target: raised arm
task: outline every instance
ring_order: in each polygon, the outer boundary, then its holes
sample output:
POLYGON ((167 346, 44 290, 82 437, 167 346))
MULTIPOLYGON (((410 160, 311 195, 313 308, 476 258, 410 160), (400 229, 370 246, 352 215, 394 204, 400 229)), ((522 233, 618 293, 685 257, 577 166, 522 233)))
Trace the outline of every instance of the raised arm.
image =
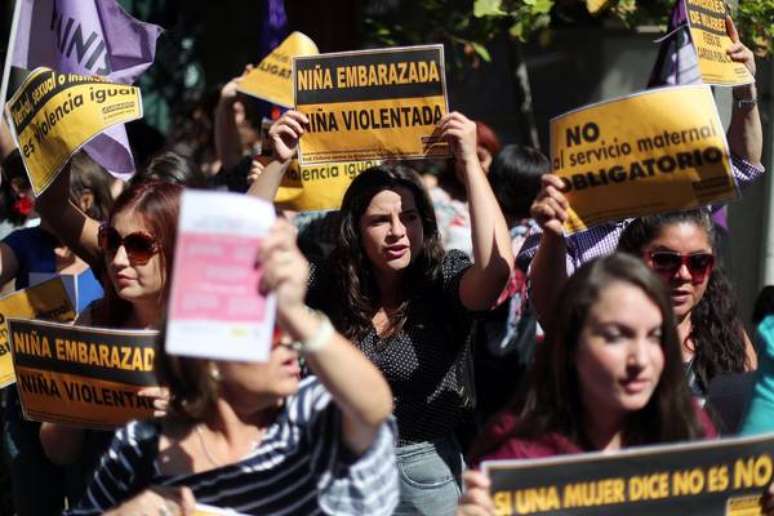
POLYGON ((471 310, 486 310, 493 306, 507 284, 514 263, 509 232, 506 222, 479 161, 476 151, 476 124, 458 112, 452 112, 440 121, 441 135, 448 140, 457 166, 466 188, 470 213, 474 263, 463 275, 460 286, 460 298, 464 306, 471 310))
POLYGON ((67 247, 94 268, 101 266, 101 255, 98 244, 98 238, 99 222, 87 216, 70 200, 69 191, 69 163, 46 191, 36 199, 36 209, 43 219, 67 247))
POLYGON ((277 322, 292 339, 304 343, 302 349, 309 365, 318 378, 331 394, 343 415, 343 440, 354 453, 361 454, 370 447, 380 427, 392 411, 392 394, 386 381, 374 364, 370 361, 344 337, 334 331, 326 317, 307 308, 304 303, 309 275, 309 265, 295 244, 296 235, 293 226, 284 220, 278 220, 263 243, 258 260, 263 269, 260 288, 265 292, 274 291, 277 297, 277 322))
POLYGON ((271 127, 269 131, 269 137, 274 149, 275 159, 266 165, 261 173, 250 186, 247 194, 263 199, 269 202, 273 202, 284 175, 292 159, 297 153, 298 141, 305 131, 304 127, 308 122, 307 117, 302 113, 290 110, 283 114, 271 127))
POLYGON ((542 187, 531 208, 532 216, 543 230, 538 249, 529 269, 530 289, 530 298, 541 323, 546 328, 549 324, 556 298, 567 278, 566 254, 567 250, 562 228, 563 224, 567 219, 568 202, 562 192, 562 183, 556 175, 546 174, 541 178, 542 187))
MULTIPOLYGON (((732 92, 733 100, 732 116, 727 135, 730 149, 733 154, 758 167, 762 167, 761 162, 763 143, 763 138, 761 120, 757 102, 757 90, 754 82, 749 85, 735 87, 732 92)), ((727 16, 726 21, 727 32, 734 43, 728 50, 729 57, 736 62, 743 63, 754 78, 756 73, 756 66, 753 52, 740 42, 737 30, 731 18, 727 16)))
POLYGON ((237 98, 238 80, 252 69, 253 65, 246 65, 242 76, 234 78, 223 87, 215 110, 214 137, 217 156, 221 163, 221 170, 227 170, 236 166, 242 158, 242 146, 235 118, 236 110, 244 108, 236 105, 241 103, 237 98))

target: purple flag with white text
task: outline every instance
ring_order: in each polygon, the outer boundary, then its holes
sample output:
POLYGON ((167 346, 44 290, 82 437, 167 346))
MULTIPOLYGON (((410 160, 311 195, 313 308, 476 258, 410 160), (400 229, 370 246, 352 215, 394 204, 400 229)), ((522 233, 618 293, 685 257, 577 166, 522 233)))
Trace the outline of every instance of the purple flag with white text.
MULTIPOLYGON (((12 45, 12 63, 15 67, 31 70, 39 66, 45 66, 63 72, 102 76, 112 81, 130 84, 154 61, 156 41, 162 29, 156 25, 140 22, 126 13, 115 0, 16 0, 22 2, 16 37, 12 45)), ((116 176, 126 180, 134 171, 134 164, 124 125, 119 125, 107 129, 83 147, 92 158, 116 176)))

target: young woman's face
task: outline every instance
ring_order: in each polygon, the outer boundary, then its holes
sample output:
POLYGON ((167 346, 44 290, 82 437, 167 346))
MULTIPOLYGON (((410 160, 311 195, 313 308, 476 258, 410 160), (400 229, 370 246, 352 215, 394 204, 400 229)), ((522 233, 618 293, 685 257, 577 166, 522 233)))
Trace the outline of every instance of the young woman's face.
POLYGON ((672 300, 677 321, 683 320, 701 300, 706 291, 714 260, 708 235, 704 229, 692 222, 681 222, 665 226, 657 237, 643 248, 644 260, 666 281, 672 300), (680 255, 682 262, 678 266, 676 256, 674 267, 659 267, 659 262, 664 260, 658 253, 670 253, 680 255), (704 268, 699 265, 709 265, 704 268))
POLYGON ((575 359, 583 404, 590 417, 600 414, 623 416, 646 406, 658 384, 664 365, 661 330, 662 316, 658 306, 639 288, 627 282, 616 281, 604 289, 590 309, 580 335, 575 359))
MULTIPOLYGON (((164 285, 164 274, 160 252, 156 252, 144 265, 131 260, 129 256, 125 245, 121 245, 114 254, 106 253, 105 258, 110 279, 119 297, 132 303, 150 301, 158 302, 161 293, 164 285)), ((140 232, 155 238, 150 229, 144 223, 141 217, 132 210, 117 213, 113 218, 111 225, 123 239, 134 233, 140 232)))
POLYGON ((406 188, 399 187, 394 190, 384 190, 376 194, 371 200, 360 221, 361 238, 365 253, 377 274, 391 276, 407 268, 416 257, 421 250, 424 236, 422 222, 413 194, 406 188))
POLYGON ((272 404, 279 400, 297 392, 300 378, 300 370, 297 352, 286 346, 274 345, 268 362, 262 363, 237 362, 231 361, 215 362, 221 377, 221 386, 223 394, 240 413, 248 414, 272 404))

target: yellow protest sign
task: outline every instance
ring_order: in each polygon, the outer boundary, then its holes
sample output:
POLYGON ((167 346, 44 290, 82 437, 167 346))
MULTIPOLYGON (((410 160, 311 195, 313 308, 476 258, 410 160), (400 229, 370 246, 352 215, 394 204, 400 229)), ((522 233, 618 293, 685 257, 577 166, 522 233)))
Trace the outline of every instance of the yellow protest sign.
POLYGON ((437 123, 448 111, 442 44, 422 46, 324 54, 312 57, 295 58, 293 62, 294 91, 296 109, 306 114, 310 122, 299 144, 299 160, 303 164, 359 161, 381 159, 412 159, 449 156, 448 144, 438 136, 437 123))
POLYGON ((20 149, 22 158, 35 196, 40 195, 53 181, 66 162, 79 148, 108 127, 142 117, 142 106, 139 88, 122 84, 108 83, 98 77, 89 77, 71 73, 61 73, 42 67, 31 72, 6 106, 8 120, 20 149))
POLYGON ((133 419, 145 419, 153 416, 153 399, 136 394, 142 387, 157 385, 154 369, 155 342, 159 332, 139 330, 118 330, 82 327, 38 321, 8 319, 8 327, 19 396, 25 417, 30 420, 68 424, 88 428, 107 429, 122 425, 133 419))
POLYGON ((727 54, 727 49, 733 44, 726 30, 726 20, 727 8, 724 0, 684 0, 692 41, 697 54, 699 66, 703 81, 707 84, 726 86, 732 86, 751 83, 754 79, 748 70, 743 64, 732 61, 727 54))
POLYGON ((313 56, 319 53, 317 46, 310 38, 301 32, 295 31, 288 36, 280 45, 273 50, 250 72, 238 81, 238 91, 284 107, 293 107, 292 59, 299 56, 313 56))
POLYGON ((540 459, 484 461, 480 466, 491 482, 490 492, 497 516, 529 514, 560 514, 564 516, 633 514, 638 515, 667 515, 696 516, 719 515, 745 516, 762 515, 760 499, 774 477, 774 462, 771 455, 774 450, 774 433, 757 436, 731 439, 713 439, 690 443, 636 447, 614 453, 600 452, 564 455, 540 459))
POLYGON ((595 14, 598 12, 608 4, 609 0, 586 0, 587 9, 591 14, 595 14))
POLYGON ((728 146, 710 88, 704 84, 651 90, 587 106, 552 119, 550 125, 552 170, 562 179, 570 206, 569 219, 565 226, 566 233, 571 234, 602 222, 667 211, 693 208, 713 202, 730 200, 736 198, 736 185, 730 169, 728 146))
POLYGON ((60 278, 55 278, 29 288, 12 293, 0 299, 0 389, 16 382, 7 330, 5 324, 6 318, 35 318, 66 322, 74 320, 76 314, 72 306, 64 284, 60 278))
POLYGON ((285 174, 275 197, 275 202, 279 207, 296 211, 311 211, 339 209, 344 195, 351 182, 363 171, 373 166, 379 165, 381 161, 373 160, 354 162, 331 163, 301 166, 297 160, 293 160, 285 174))

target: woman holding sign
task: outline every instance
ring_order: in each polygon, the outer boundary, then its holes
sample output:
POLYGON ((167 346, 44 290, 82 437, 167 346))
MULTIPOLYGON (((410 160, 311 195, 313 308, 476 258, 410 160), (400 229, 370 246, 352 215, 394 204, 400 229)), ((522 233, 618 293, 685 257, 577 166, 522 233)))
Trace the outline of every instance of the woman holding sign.
MULTIPOLYGON (((527 395, 517 408, 501 413, 479 439, 471 454, 477 463, 484 460, 538 458, 588 451, 613 451, 627 447, 716 437, 715 430, 705 413, 693 401, 684 379, 680 346, 675 329, 675 320, 668 295, 660 278, 640 260, 624 254, 616 254, 586 263, 566 283, 559 298, 554 325, 547 330, 545 343, 538 348, 527 395)), ((478 510, 492 507, 486 490, 487 482, 480 473, 471 472, 465 475, 469 489, 463 501, 463 514, 487 514, 478 510)))
MULTIPOLYGON (((57 197, 68 181, 60 178, 46 193, 44 216, 58 232, 59 236, 85 257, 91 259, 95 270, 100 270, 106 294, 104 298, 94 303, 79 315, 76 324, 121 329, 158 329, 168 296, 168 282, 171 272, 180 199, 182 186, 161 182, 138 183, 131 186, 120 195, 111 209, 106 223, 101 225, 81 212, 65 198, 57 197), (56 209, 57 217, 51 217, 51 209, 56 209)), ((70 466, 71 477, 78 477, 84 488, 98 459, 108 442, 102 433, 51 423, 43 423, 40 430, 40 440, 47 455, 54 463, 70 466)), ((156 386, 142 389, 138 394, 154 398, 154 405, 162 413, 166 405, 166 394, 156 386)))
MULTIPOLYGON (((456 506, 463 463, 460 447, 453 435, 456 427, 465 419, 470 401, 469 380, 466 376, 473 312, 487 310, 495 305, 509 278, 513 260, 507 226, 476 155, 476 125, 460 113, 452 113, 440 120, 440 134, 450 142, 456 163, 465 184, 471 212, 474 264, 460 251, 443 252, 432 206, 417 174, 404 166, 379 166, 368 169, 355 178, 345 194, 341 209, 341 223, 337 244, 329 262, 315 264, 308 303, 329 313, 337 329, 354 341, 386 376, 394 395, 399 436, 398 463, 401 475, 401 502, 395 514, 450 514, 456 506)), ((269 130, 279 162, 269 164, 254 185, 265 199, 273 199, 283 169, 293 156, 308 119, 302 113, 289 111, 269 130)))
POLYGON ((392 425, 386 423, 392 408, 391 392, 380 372, 346 339, 336 332, 326 316, 308 309, 304 303, 310 268, 295 244, 295 232, 288 222, 278 221, 263 243, 258 260, 262 269, 260 291, 277 296, 277 323, 295 343, 285 346, 276 341, 268 363, 219 361, 168 355, 160 345, 156 370, 172 392, 169 414, 161 420, 131 423, 117 432, 109 451, 104 455, 86 495, 70 515, 97 514, 194 514, 196 502, 245 514, 326 514, 391 515, 399 497, 392 425), (315 375, 300 380, 299 351, 315 375))

